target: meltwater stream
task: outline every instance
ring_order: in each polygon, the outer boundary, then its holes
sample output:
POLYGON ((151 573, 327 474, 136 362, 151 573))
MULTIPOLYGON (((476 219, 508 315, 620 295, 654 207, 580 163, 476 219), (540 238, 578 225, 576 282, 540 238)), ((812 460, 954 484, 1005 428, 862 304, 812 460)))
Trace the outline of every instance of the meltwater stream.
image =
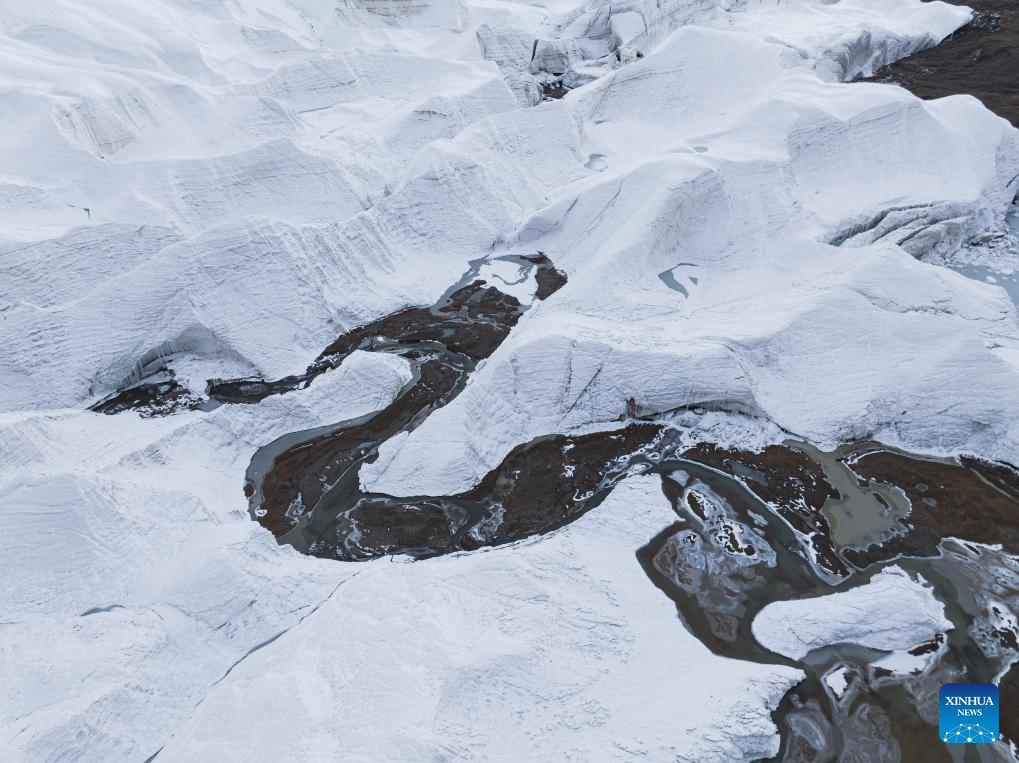
MULTIPOLYGON (((332 344, 304 376, 275 382, 223 382, 214 392, 226 396, 258 398, 310 382, 355 349, 399 354, 411 362, 414 376, 386 409, 365 417, 284 436, 260 449, 250 463, 245 488, 252 516, 285 543, 314 556, 353 561, 400 553, 420 558, 506 543, 559 528, 598 506, 620 480, 633 473, 658 474, 677 519, 635 553, 650 581, 675 603, 681 623, 714 652, 735 659, 797 666, 806 674, 773 714, 782 735, 781 760, 953 760, 936 735, 936 687, 945 681, 993 681, 1018 653, 1017 635, 991 622, 989 601, 1019 612, 1018 586, 984 575, 991 552, 1005 569, 1019 549, 1019 474, 1008 465, 966 460, 918 458, 876 443, 855 443, 826 454, 796 441, 755 454, 687 444, 677 430, 654 421, 630 417, 613 430, 583 435, 548 435, 518 446, 473 489, 456 495, 401 498, 361 490, 358 472, 390 437, 413 429, 462 390, 478 361, 494 352, 527 307, 479 279, 479 263, 432 308, 411 308, 349 332, 332 344), (895 563, 932 584, 954 627, 939 641, 916 649, 926 664, 918 673, 894 673, 876 664, 887 654, 849 644, 831 644, 797 661, 771 652, 754 640, 751 625, 762 608, 775 601, 822 596, 864 585, 882 568, 895 563), (956 492, 987 507, 994 528, 977 527, 951 499, 956 492), (846 692, 838 696, 824 679, 835 670, 848 679, 846 692), (965 542, 1004 543, 1000 553, 965 542)), ((523 271, 533 271, 537 299, 546 298, 565 280, 541 255, 517 260, 523 271)), ((1001 744, 966 753, 966 760, 998 760, 1001 744)))

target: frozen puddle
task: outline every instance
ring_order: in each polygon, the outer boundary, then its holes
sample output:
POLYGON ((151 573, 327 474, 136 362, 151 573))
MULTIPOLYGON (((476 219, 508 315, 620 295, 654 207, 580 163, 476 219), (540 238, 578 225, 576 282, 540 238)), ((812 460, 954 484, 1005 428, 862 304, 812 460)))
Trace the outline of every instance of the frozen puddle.
POLYGON ((955 271, 972 279, 999 286, 1007 292, 1013 303, 1019 310, 1019 270, 1011 273, 1003 273, 983 265, 966 264, 951 267, 955 271))
POLYGON ((1014 305, 1019 309, 1019 203, 1015 203, 1006 219, 1006 238, 1007 244, 1004 251, 996 251, 988 260, 989 264, 961 262, 948 264, 952 270, 975 280, 1001 287, 1010 297, 1014 305))

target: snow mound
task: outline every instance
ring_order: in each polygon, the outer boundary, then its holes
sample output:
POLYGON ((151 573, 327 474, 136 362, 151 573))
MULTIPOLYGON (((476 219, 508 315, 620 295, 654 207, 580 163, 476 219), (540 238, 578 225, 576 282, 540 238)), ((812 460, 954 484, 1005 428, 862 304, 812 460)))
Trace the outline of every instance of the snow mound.
POLYGON ((916 580, 899 567, 890 567, 881 571, 867 584, 845 592, 809 599, 775 602, 764 607, 752 622, 753 635, 764 648, 795 659, 801 659, 814 649, 837 643, 852 643, 878 650, 891 651, 907 649, 932 640, 934 636, 952 628, 952 624, 944 615, 944 606, 934 597, 932 588, 916 580))
POLYGON ((457 399, 404 439, 384 445, 379 461, 362 469, 362 482, 371 489, 401 495, 457 492, 474 483, 518 443, 545 434, 623 417, 632 398, 647 415, 687 406, 719 407, 765 416, 796 435, 831 447, 851 439, 876 438, 916 450, 983 453, 1014 462, 1019 455, 1019 370, 1012 361, 1019 337, 1016 311, 1005 292, 913 258, 947 250, 1000 225, 1015 193, 1019 161, 1019 132, 966 96, 923 103, 897 88, 824 83, 784 46, 739 33, 684 27, 655 52, 564 99, 583 128, 571 152, 601 157, 606 167, 558 190, 546 206, 522 223, 505 247, 543 250, 570 274, 568 285, 528 315, 457 399))
MULTIPOLYGON (((885 4, 795 2, 772 10, 739 2, 691 0, 530 4, 282 1, 224 6, 159 0, 140 9, 125 0, 71 14, 56 0, 6 9, 0 51, 8 139, 0 151, 4 172, 0 182, 0 251, 17 276, 0 294, 6 340, 0 350, 2 410, 72 405, 98 400, 124 383, 150 358, 178 352, 229 358, 256 374, 276 376, 301 370, 341 330, 411 304, 430 304, 471 260, 514 235, 529 240, 548 203, 590 174, 588 157, 598 152, 597 126, 620 130, 654 121, 636 116, 669 108, 700 117, 700 129, 718 128, 717 105, 629 87, 634 78, 718 93, 735 72, 752 74, 734 96, 761 93, 753 63, 718 59, 694 78, 674 75, 705 57, 704 45, 683 51, 690 38, 674 42, 649 65, 652 51, 674 30, 693 23, 755 31, 809 69, 826 58, 836 36, 871 34, 903 41, 884 50, 884 59, 932 43, 965 21, 965 12, 937 2, 885 4), (600 67, 580 79, 607 78, 639 100, 628 106, 606 89, 588 95, 617 102, 616 116, 602 116, 582 98, 556 121, 554 107, 520 111, 520 103, 537 103, 538 82, 526 81, 541 40, 600 67), (133 229, 141 243, 128 253, 118 243, 133 229), (66 291, 70 276, 85 289, 66 291)), ((656 154, 654 132, 641 128, 629 143, 656 154)), ((736 50, 746 45, 737 36, 723 36, 736 50)))

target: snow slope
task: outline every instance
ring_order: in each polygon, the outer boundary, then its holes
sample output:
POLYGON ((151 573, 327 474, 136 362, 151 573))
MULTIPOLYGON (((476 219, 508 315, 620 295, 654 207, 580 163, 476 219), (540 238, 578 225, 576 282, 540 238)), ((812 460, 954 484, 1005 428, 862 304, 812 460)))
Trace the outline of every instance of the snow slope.
POLYGON ((245 654, 300 623, 355 570, 322 563, 283 547, 248 518, 241 487, 253 450, 298 426, 308 428, 369 413, 389 403, 411 376, 406 361, 391 355, 357 353, 311 388, 254 407, 224 406, 208 414, 190 413, 163 419, 143 419, 132 413, 114 417, 71 410, 6 415, 0 420, 4 535, 0 541, 0 601, 5 614, 0 652, 6 682, 0 709, 0 744, 11 759, 139 760, 152 756, 199 700, 245 654))
POLYGON ((611 760, 643 755, 653 759, 723 761, 775 754, 779 741, 766 711, 802 674, 786 667, 744 664, 712 655, 678 621, 673 604, 648 582, 633 552, 675 518, 655 476, 627 479, 599 508, 558 533, 520 545, 414 563, 379 561, 368 565, 298 630, 281 638, 278 648, 253 656, 207 696, 195 714, 163 750, 168 760, 230 757, 239 739, 247 740, 263 759, 327 759, 339 748, 352 760, 467 759, 611 760), (726 733, 718 734, 719 719, 725 719, 726 733), (257 708, 274 708, 268 717, 257 708))
POLYGON ((402 441, 394 441, 361 477, 370 489, 405 495, 462 490, 495 465, 515 444, 546 433, 618 418, 632 397, 647 414, 704 403, 762 414, 803 438, 828 445, 871 437, 917 450, 974 451, 1012 460, 1019 454, 1019 370, 1012 361, 1019 334, 1015 309, 1005 292, 919 261, 913 257, 947 250, 1001 223, 1017 189, 1019 132, 966 96, 925 103, 896 88, 825 83, 785 47, 744 34, 688 27, 678 31, 649 56, 565 97, 563 103, 583 125, 579 143, 564 133, 562 151, 602 157, 605 168, 563 188, 517 228, 506 247, 542 249, 571 273, 568 286, 528 316, 456 401, 402 441), (891 229, 868 243, 859 237, 884 225, 891 229))
POLYGON ((746 664, 713 656, 682 625, 671 602, 649 583, 633 552, 676 518, 655 477, 631 477, 595 511, 553 535, 514 546, 416 563, 386 559, 362 565, 314 559, 281 547, 246 517, 239 485, 255 440, 266 441, 293 425, 354 416, 383 403, 407 378, 404 364, 390 356, 355 354, 321 383, 263 406, 225 406, 208 415, 193 412, 159 420, 69 412, 5 418, 6 459, 22 453, 21 477, 7 481, 2 592, 7 619, 0 654, 7 678, 0 728, 5 748, 19 759, 50 759, 54 750, 79 760, 144 759, 161 749, 160 760, 333 758, 339 748, 349 760, 516 757, 541 745, 543 759, 616 759, 640 750, 657 757, 722 761, 774 754, 779 742, 769 712, 801 673, 790 668, 746 664), (86 469, 74 474, 59 466, 69 450, 86 469))

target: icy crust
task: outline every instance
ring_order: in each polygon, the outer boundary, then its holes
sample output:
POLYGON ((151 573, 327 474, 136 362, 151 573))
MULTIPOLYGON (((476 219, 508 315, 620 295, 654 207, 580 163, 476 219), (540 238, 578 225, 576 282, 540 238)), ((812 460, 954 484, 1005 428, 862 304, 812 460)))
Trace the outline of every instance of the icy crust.
POLYGON ((5 701, 0 708, 0 738, 6 754, 18 760, 50 760, 56 752, 81 760, 144 760, 153 754, 238 660, 296 626, 355 572, 351 567, 322 563, 282 547, 248 518, 241 486, 248 463, 257 447, 298 427, 313 427, 369 413, 389 403, 411 376, 407 362, 385 354, 355 353, 307 389, 254 406, 224 406, 208 414, 188 413, 162 419, 142 419, 131 413, 110 417, 75 410, 0 416, 4 532, 0 544, 0 605, 5 613, 0 658, 5 677, 5 701))
POLYGON ((831 3, 815 3, 808 0, 792 0, 756 9, 751 13, 734 16, 733 28, 765 35, 790 47, 806 60, 810 60, 819 77, 829 81, 840 82, 871 74, 881 67, 936 44, 969 21, 972 14, 968 8, 939 2, 901 2, 897 0, 841 0, 831 3))
POLYGON ((764 5, 743 0, 610 0, 592 0, 583 7, 546 19, 531 49, 529 73, 538 75, 539 82, 555 76, 569 89, 601 76, 619 63, 629 63, 645 55, 674 30, 692 24, 748 31, 785 45, 810 64, 824 80, 842 81, 871 73, 882 66, 939 42, 969 20, 970 10, 939 2, 927 3, 892 0, 843 0, 837 4, 802 0, 764 5))
POLYGON ((462 759, 613 760, 640 753, 651 759, 721 761, 749 759, 776 754, 779 741, 768 712, 802 673, 791 668, 737 662, 712 655, 677 619, 674 605, 649 583, 633 553, 675 518, 656 477, 633 477, 623 482, 597 510, 540 541, 468 555, 444 557, 408 566, 398 560, 370 563, 302 625, 238 666, 223 683, 213 689, 162 751, 167 760, 230 757, 240 739, 263 758, 329 759, 339 748, 352 760, 462 759))
POLYGON ((562 151, 600 157, 604 168, 560 190, 507 240, 507 248, 543 250, 570 273, 568 285, 527 316, 457 399, 405 439, 384 446, 379 461, 362 469, 362 482, 370 489, 400 495, 451 493, 470 487, 518 443, 537 436, 627 415, 630 399, 645 416, 685 406, 719 407, 762 415, 802 438, 831 447, 848 440, 875 438, 919 451, 980 453, 1014 462, 1019 456, 1019 366, 1015 362, 1019 331, 1015 308, 1004 291, 914 259, 905 248, 910 238, 923 237, 927 254, 998 228, 1017 190, 1019 133, 968 96, 923 103, 895 88, 824 83, 787 48, 742 34, 689 27, 677 31, 653 53, 564 99, 581 126, 580 143, 562 151), (882 235, 869 244, 860 236, 882 225, 882 235))
POLYGON ((0 736, 8 753, 26 761, 48 759, 56 749, 83 760, 146 759, 158 751, 166 761, 233 756, 243 749, 262 761, 289 757, 330 760, 339 748, 351 760, 402 760, 419 757, 491 758, 532 756, 539 736, 543 759, 613 759, 642 749, 651 757, 724 761, 774 755, 780 742, 769 712, 802 674, 795 669, 738 662, 714 656, 683 628, 672 603, 649 583, 633 552, 676 518, 655 476, 626 479, 596 511, 551 536, 491 551, 408 564, 396 559, 356 565, 304 557, 280 546, 248 519, 239 484, 255 446, 292 429, 355 416, 386 403, 408 378, 405 361, 388 355, 356 353, 309 388, 252 405, 157 419, 72 412, 7 415, 0 421, 5 463, 17 463, 5 480, 2 604, 6 622, 0 652, 9 698, 0 712, 0 736))
MULTIPOLYGON (((8 138, 0 152, 0 256, 14 277, 0 285, 5 340, 0 351, 0 409, 10 410, 89 403, 112 392, 150 358, 179 353, 231 358, 259 375, 278 376, 299 371, 340 331, 410 304, 431 304, 470 259, 513 235, 522 222, 591 171, 591 141, 576 136, 550 108, 520 111, 538 85, 519 80, 534 65, 535 41, 546 38, 603 64, 588 78, 623 71, 684 23, 755 29, 758 18, 788 54, 809 68, 827 56, 835 34, 902 39, 884 58, 938 38, 965 19, 943 3, 868 4, 799 2, 773 9, 735 2, 554 2, 545 7, 515 3, 280 0, 224 6, 159 0, 140 9, 126 0, 69 13, 55 0, 6 8, 0 43, 1 81, 8 138)), ((659 57, 660 78, 675 79, 677 60, 659 57)), ((577 126, 591 133, 598 119, 573 110, 577 126)), ((722 60, 716 58, 703 74, 726 77, 722 60)), ((706 102, 703 129, 709 129, 718 105, 706 102)), ((670 99, 651 94, 639 105, 654 108, 670 99)), ((647 134, 636 134, 632 145, 654 147, 647 134)), ((682 60, 705 58, 693 49, 682 60)))
POLYGON ((937 635, 953 628, 952 623, 945 617, 943 604, 935 598, 931 587, 897 567, 887 567, 879 573, 867 584, 844 592, 815 598, 775 602, 768 605, 757 615, 752 624, 753 635, 763 647, 795 659, 801 659, 814 649, 837 643, 852 643, 883 651, 905 650, 930 641, 937 635))
POLYGON ((3 533, 1 567, 5 570, 4 609, 13 620, 40 615, 79 614, 97 605, 158 602, 170 581, 163 579, 178 553, 198 562, 206 550, 184 551, 192 543, 205 544, 226 519, 241 525, 224 531, 243 537, 252 533, 241 490, 252 453, 260 446, 296 428, 311 428, 372 413, 390 403, 411 377, 408 361, 393 355, 355 352, 336 370, 324 375, 306 389, 265 401, 257 410, 244 406, 224 406, 207 414, 191 413, 147 421, 129 412, 113 417, 69 412, 6 415, 0 421, 4 434, 0 448, 0 459, 7 467, 3 472, 4 515, 10 531, 3 533), (124 576, 124 565, 149 565, 157 559, 157 571, 124 576))

